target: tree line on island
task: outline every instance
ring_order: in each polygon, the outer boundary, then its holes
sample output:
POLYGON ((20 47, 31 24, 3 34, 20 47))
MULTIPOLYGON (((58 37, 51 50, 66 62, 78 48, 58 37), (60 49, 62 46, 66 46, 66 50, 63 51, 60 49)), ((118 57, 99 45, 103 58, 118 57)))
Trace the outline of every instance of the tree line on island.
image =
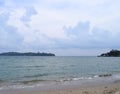
POLYGON ((44 53, 36 52, 38 53, 30 52, 21 53, 19 52, 3 52, 5 53, 0 53, 0 56, 55 56, 55 54, 51 53, 46 53, 42 52, 44 53))
POLYGON ((101 57, 120 57, 120 51, 118 50, 111 50, 110 52, 104 53, 99 56, 101 57))
MULTIPOLYGON (((0 56, 55 56, 55 54, 51 53, 47 53, 41 52, 43 53, 37 52, 38 53, 32 52, 24 52, 26 53, 18 52, 2 52, 4 53, 0 53, 0 56)), ((120 57, 120 51, 118 50, 111 50, 110 52, 104 53, 99 56, 100 57, 120 57)))

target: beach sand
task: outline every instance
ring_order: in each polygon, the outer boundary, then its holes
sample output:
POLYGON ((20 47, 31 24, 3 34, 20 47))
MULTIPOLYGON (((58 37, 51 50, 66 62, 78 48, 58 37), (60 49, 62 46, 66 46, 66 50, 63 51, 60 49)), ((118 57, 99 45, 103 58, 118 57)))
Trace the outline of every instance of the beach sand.
POLYGON ((120 94, 120 82, 113 82, 115 83, 105 84, 90 85, 86 86, 78 86, 80 85, 73 87, 75 86, 71 87, 58 88, 54 88, 46 89, 42 90, 38 88, 36 90, 35 88, 22 90, 12 90, 4 91, 0 91, 0 94, 120 94))

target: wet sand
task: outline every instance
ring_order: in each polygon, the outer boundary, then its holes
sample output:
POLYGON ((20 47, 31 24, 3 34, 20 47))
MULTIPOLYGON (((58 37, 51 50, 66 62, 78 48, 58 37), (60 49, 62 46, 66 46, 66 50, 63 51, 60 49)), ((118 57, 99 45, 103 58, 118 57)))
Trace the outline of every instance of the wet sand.
POLYGON ((101 85, 101 83, 99 84, 95 84, 91 85, 93 84, 85 85, 81 86, 83 85, 77 85, 73 84, 73 87, 71 82, 71 86, 68 86, 64 84, 62 85, 57 85, 56 83, 56 86, 51 85, 51 87, 49 86, 51 88, 45 88, 45 87, 42 89, 39 88, 41 87, 34 88, 15 90, 10 90, 0 91, 0 94, 120 94, 120 81, 115 81, 111 83, 104 83, 104 81, 101 85))

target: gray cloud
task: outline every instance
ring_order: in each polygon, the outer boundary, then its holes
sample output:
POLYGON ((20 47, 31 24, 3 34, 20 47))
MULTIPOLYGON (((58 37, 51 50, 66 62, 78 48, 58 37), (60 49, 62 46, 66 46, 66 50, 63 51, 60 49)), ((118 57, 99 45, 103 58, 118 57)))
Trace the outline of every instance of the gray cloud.
POLYGON ((36 9, 35 11, 34 7, 26 7, 28 8, 24 8, 26 9, 25 13, 22 17, 21 20, 24 22, 29 22, 30 21, 32 16, 37 14, 36 9))
POLYGON ((64 29, 65 33, 69 36, 70 35, 77 35, 77 36, 82 34, 80 33, 88 33, 90 29, 90 24, 87 20, 87 22, 80 22, 77 24, 75 25, 77 26, 71 27, 72 26, 66 27, 64 27, 64 29))
POLYGON ((67 49, 94 49, 115 48, 120 48, 120 46, 119 42, 120 38, 119 36, 120 34, 118 30, 120 29, 119 26, 119 14, 120 16, 119 9, 119 1, 115 2, 107 0, 96 1, 92 2, 87 0, 71 0, 73 1, 68 0, 64 1, 56 0, 47 1, 35 0, 0 0, 0 12, 0 51, 14 50, 18 50, 20 49, 21 51, 26 50, 24 51, 31 49, 35 50, 48 49, 61 49, 65 51, 67 49), (67 26, 67 24, 72 24, 79 20, 83 21, 87 19, 89 20, 93 23, 91 25, 89 21, 83 22, 79 22, 74 26, 67 26), (61 26, 64 26, 62 25, 66 25, 63 30, 62 32, 61 30, 61 26), (97 25, 94 28, 93 25, 97 25), (24 10, 26 12, 23 14, 24 10), (9 15, 10 17, 12 19, 9 19, 9 15), (56 31, 58 32, 60 33, 56 33, 56 31), (32 17, 35 16, 36 14, 36 17, 32 17), (55 37, 58 36, 59 38, 55 37))
POLYGON ((97 27, 93 27, 92 31, 91 29, 90 31, 90 22, 86 21, 88 22, 80 22, 73 27, 69 26, 70 27, 64 27, 64 31, 65 33, 69 38, 70 39, 59 40, 58 39, 56 43, 58 43, 58 48, 64 48, 62 49, 67 48, 65 49, 71 48, 75 48, 90 49, 95 49, 99 48, 97 49, 103 48, 101 49, 112 48, 110 49, 114 48, 112 49, 116 48, 115 49, 120 47, 118 39, 119 41, 120 39, 118 36, 113 36, 111 32, 107 30, 102 29, 97 27))
POLYGON ((20 44, 22 40, 22 37, 18 35, 20 34, 17 34, 16 30, 17 32, 17 28, 14 27, 7 24, 7 22, 9 18, 10 14, 9 16, 9 13, 4 13, 0 15, 0 49, 1 47, 0 51, 15 50, 19 49, 20 44))

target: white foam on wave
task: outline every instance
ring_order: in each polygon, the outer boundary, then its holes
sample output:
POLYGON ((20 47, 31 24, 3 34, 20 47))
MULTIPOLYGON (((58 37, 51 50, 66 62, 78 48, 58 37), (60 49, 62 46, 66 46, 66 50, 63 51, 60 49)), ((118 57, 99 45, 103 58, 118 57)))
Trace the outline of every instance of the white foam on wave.
POLYGON ((94 78, 98 78, 99 76, 100 75, 95 75, 94 78))
POLYGON ((39 87, 48 86, 50 84, 46 83, 43 83, 45 82, 41 83, 37 82, 39 83, 33 83, 27 84, 23 84, 19 83, 21 84, 16 83, 16 85, 11 84, 7 85, 4 85, 0 87, 0 90, 4 90, 15 89, 16 90, 17 89, 21 89, 34 88, 39 87))
POLYGON ((8 86, 4 86, 0 87, 0 90, 4 90, 13 89, 19 89, 32 88, 40 86, 38 85, 6 85, 8 86))
POLYGON ((96 76, 90 77, 80 77, 76 78, 78 77, 64 79, 61 79, 58 81, 62 82, 69 81, 73 81, 86 80, 91 80, 100 76, 97 75, 96 76))
MULTIPOLYGON (((21 89, 30 88, 41 87, 45 85, 48 85, 48 83, 44 82, 39 81, 41 82, 27 84, 23 84, 21 83, 17 84, 17 82, 15 85, 11 84, 13 85, 8 84, 10 85, 6 85, 0 86, 0 90, 14 89, 21 89)), ((62 79, 51 81, 56 83, 57 81, 59 83, 60 82, 64 82, 69 81, 67 82, 71 81, 75 81, 86 80, 91 80, 99 78, 99 75, 94 75, 94 76, 80 77, 66 78, 65 78, 62 79)), ((116 75, 114 76, 118 79, 120 79, 120 75, 116 75)))
POLYGON ((116 74, 112 76, 115 77, 113 78, 120 79, 120 74, 116 74))

